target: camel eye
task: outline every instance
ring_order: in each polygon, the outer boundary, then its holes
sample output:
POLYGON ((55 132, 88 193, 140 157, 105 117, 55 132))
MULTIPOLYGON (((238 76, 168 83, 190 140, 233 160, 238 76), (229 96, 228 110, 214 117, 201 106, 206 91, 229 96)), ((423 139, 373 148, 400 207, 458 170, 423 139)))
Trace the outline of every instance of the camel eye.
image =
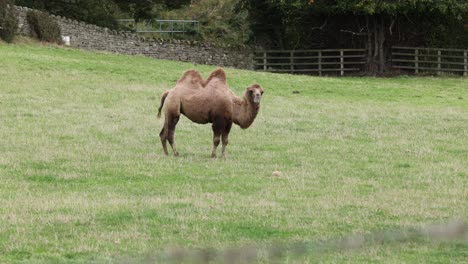
POLYGON ((263 93, 265 92, 261 91, 261 95, 263 95, 263 93))

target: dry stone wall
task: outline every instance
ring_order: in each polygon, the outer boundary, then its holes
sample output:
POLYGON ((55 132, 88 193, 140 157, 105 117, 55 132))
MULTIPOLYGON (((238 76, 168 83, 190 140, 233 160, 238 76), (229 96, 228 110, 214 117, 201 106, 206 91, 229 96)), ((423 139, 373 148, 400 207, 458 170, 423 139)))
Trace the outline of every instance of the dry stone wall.
MULTIPOLYGON (((188 62, 245 69, 253 69, 254 65, 254 59, 252 50, 247 47, 236 47, 220 46, 192 41, 175 40, 153 39, 146 39, 131 32, 117 31, 104 28, 65 18, 60 16, 50 15, 57 21, 61 28, 62 36, 70 36, 70 46, 84 49, 104 51, 133 55, 142 55, 154 58, 188 62)), ((26 35, 32 35, 26 19, 26 13, 32 9, 24 7, 17 7, 19 15, 19 33, 26 35)))

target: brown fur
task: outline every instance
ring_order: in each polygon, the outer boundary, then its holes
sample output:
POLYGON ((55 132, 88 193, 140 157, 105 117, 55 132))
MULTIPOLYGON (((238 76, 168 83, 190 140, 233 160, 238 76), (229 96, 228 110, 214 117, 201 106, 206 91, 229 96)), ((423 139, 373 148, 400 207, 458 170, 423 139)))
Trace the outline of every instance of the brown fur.
POLYGON ((191 84, 202 83, 203 83, 203 79, 199 73, 197 71, 193 70, 187 70, 187 72, 186 70, 180 79, 179 79, 177 83, 179 84, 181 83, 190 82, 191 84))
POLYGON ((249 127, 253 122, 256 117, 259 110, 259 101, 263 92, 262 88, 257 83, 247 88, 242 99, 238 97, 230 90, 226 80, 226 75, 223 69, 219 68, 210 74, 205 82, 199 73, 193 70, 186 71, 177 83, 175 87, 165 92, 162 96, 161 101, 161 105, 158 110, 158 118, 164 105, 165 105, 165 119, 164 126, 160 132, 160 136, 164 151, 166 155, 168 154, 166 143, 168 140, 173 150, 175 155, 178 155, 175 146, 174 138, 175 134, 175 128, 181 113, 194 122, 201 124, 212 123, 213 136, 213 147, 212 156, 216 158, 216 150, 222 138, 223 147, 222 152, 223 158, 225 155, 225 149, 228 143, 228 137, 232 124, 235 123, 244 129, 249 127), (253 102, 258 99, 257 103, 253 102))
POLYGON ((209 83, 213 81, 214 79, 218 79, 219 82, 226 84, 227 87, 226 75, 224 70, 220 68, 219 68, 215 70, 209 75, 209 76, 206 81, 205 81, 203 86, 205 86, 209 83))

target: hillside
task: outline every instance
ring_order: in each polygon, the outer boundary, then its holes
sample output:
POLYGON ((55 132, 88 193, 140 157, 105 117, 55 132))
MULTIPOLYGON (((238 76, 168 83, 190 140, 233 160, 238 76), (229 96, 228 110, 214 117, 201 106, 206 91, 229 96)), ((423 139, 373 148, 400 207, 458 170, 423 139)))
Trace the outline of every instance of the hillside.
POLYGON ((391 79, 361 78, 325 78, 285 75, 226 69, 230 87, 239 96, 250 83, 257 82, 265 88, 261 112, 251 128, 243 131, 236 126, 231 131, 227 160, 210 158, 212 137, 210 125, 195 125, 183 116, 177 127, 176 140, 181 157, 164 156, 158 136, 163 121, 156 118, 160 95, 172 86, 186 69, 197 69, 206 77, 215 67, 129 56, 92 52, 33 43, 9 45, 0 42, 0 263, 39 262, 125 262, 157 259, 168 248, 175 247, 223 249, 254 244, 263 245, 276 242, 323 241, 357 233, 388 232, 382 244, 370 241, 363 249, 317 253, 316 248, 309 248, 312 253, 290 261, 359 262, 460 262, 466 261, 466 239, 434 242, 419 237, 399 243, 392 239, 390 230, 448 221, 455 218, 467 220, 466 189, 468 182, 468 80, 464 78, 424 78, 402 77, 391 79), (283 173, 279 178, 271 176, 276 169, 283 173))
POLYGON ((161 18, 166 19, 194 19, 199 21, 200 25, 198 35, 192 36, 177 35, 176 38, 194 38, 192 37, 213 43, 219 43, 237 45, 247 44, 251 33, 247 18, 247 11, 236 10, 236 5, 237 1, 231 0, 214 1, 212 0, 200 0, 198 1, 192 1, 192 5, 184 7, 180 9, 165 11, 160 14, 161 18))

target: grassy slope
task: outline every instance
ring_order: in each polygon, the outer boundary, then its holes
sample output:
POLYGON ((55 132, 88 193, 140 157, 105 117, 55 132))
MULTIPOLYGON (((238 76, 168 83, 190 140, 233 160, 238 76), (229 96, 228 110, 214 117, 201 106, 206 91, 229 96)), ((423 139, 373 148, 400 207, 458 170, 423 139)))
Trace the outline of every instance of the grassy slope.
MULTIPOLYGON (((135 57, 91 53, 77 50, 41 46, 0 44, 0 262, 25 261, 81 261, 140 255, 172 245, 223 247, 251 242, 282 240, 312 240, 337 237, 351 233, 372 231, 442 221, 456 217, 468 218, 467 195, 468 169, 468 80, 457 78, 323 78, 270 74, 228 69, 229 84, 237 94, 254 81, 263 85, 266 91, 261 112, 252 128, 244 131, 235 126, 231 134, 227 160, 210 160, 211 138, 210 127, 192 124, 185 117, 179 122, 176 139, 181 157, 163 157, 158 135, 162 122, 155 118, 160 93, 171 87, 185 69, 196 68, 206 76, 213 67, 135 57), (284 172, 282 177, 270 177, 276 168, 284 172)), ((466 242, 433 244, 421 242, 401 245, 377 246, 356 251, 323 256, 327 260, 454 262, 467 259, 466 242)))

